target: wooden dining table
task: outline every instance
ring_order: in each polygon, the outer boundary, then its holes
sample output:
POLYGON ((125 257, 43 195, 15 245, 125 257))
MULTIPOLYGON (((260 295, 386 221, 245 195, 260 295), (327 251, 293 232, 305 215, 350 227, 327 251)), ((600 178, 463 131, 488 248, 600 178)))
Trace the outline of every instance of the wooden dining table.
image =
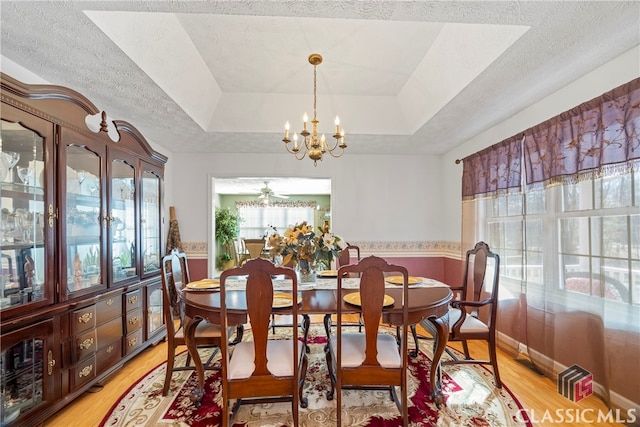
MULTIPOLYGON (((444 396, 442 392, 440 380, 440 360, 448 341, 449 329, 448 306, 454 294, 447 285, 439 284, 442 286, 409 287, 409 317, 408 324, 416 324, 427 318, 435 327, 437 334, 435 338, 434 353, 429 375, 432 399, 439 407, 444 404, 444 396)), ((199 405, 204 393, 204 368, 193 338, 198 323, 202 321, 220 325, 220 294, 216 289, 206 290, 192 290, 184 289, 180 296, 183 300, 186 320, 185 327, 185 339, 189 353, 194 362, 198 377, 198 386, 191 397, 195 404, 199 405)), ((334 288, 304 288, 297 292, 302 298, 297 312, 304 317, 305 337, 309 327, 309 315, 316 315, 329 315, 337 312, 338 304, 342 304, 342 313, 359 313, 360 307, 344 302, 343 297, 355 289, 338 289, 334 288)), ((227 326, 247 324, 247 313, 245 291, 241 289, 230 289, 226 287, 227 326)), ((402 308, 398 303, 384 308, 382 321, 387 324, 402 325, 402 308)), ((402 287, 386 287, 385 293, 397 301, 402 301, 402 287)), ((291 312, 291 308, 273 308, 273 314, 287 314, 291 312)))

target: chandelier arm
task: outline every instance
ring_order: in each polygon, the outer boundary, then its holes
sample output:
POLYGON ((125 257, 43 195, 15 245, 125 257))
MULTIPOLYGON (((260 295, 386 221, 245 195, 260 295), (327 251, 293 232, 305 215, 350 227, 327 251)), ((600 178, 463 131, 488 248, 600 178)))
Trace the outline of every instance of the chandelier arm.
POLYGON ((289 148, 288 144, 286 144, 285 147, 288 153, 295 155, 293 156, 298 160, 303 160, 308 150, 304 144, 302 144, 302 150, 298 150, 298 152, 295 151, 289 148), (302 153, 301 157, 298 157, 298 156, 300 152, 302 153))
POLYGON ((330 152, 330 153, 334 151, 339 145, 339 138, 337 138, 334 143, 333 147, 330 148, 328 147, 328 143, 326 143, 327 145, 327 150, 326 148, 325 152, 330 152))
MULTIPOLYGON (((341 157, 344 153, 345 150, 344 147, 340 147, 341 149, 338 155, 334 154, 333 150, 329 151, 327 151, 332 157, 337 158, 341 157)), ((335 148, 334 149, 335 151, 335 148)))

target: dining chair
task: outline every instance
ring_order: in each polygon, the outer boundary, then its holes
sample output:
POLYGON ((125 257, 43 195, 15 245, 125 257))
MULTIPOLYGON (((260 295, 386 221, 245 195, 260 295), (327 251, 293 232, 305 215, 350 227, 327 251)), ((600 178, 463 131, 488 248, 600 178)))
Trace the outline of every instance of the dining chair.
POLYGON ((401 266, 389 264, 384 259, 374 256, 369 256, 354 264, 343 266, 338 270, 337 287, 339 295, 344 295, 337 303, 337 329, 335 335, 331 336, 325 350, 332 388, 327 392, 327 399, 331 400, 335 392, 337 399, 337 424, 341 426, 342 412, 341 407, 342 389, 360 389, 388 390, 402 415, 403 425, 407 425, 408 414, 407 379, 408 277, 407 269, 401 266), (402 308, 400 345, 394 335, 383 333, 379 331, 384 307, 391 305, 402 308), (385 273, 399 274, 404 277, 402 301, 392 301, 385 293, 385 273), (365 332, 343 329, 343 317, 355 310, 361 313, 365 332), (359 290, 345 295, 343 291, 343 273, 357 273, 360 277, 359 290), (402 397, 399 400, 396 389, 399 385, 402 397))
POLYGON ((250 259, 250 255, 246 248, 244 238, 239 238, 233 239, 235 251, 236 251, 236 266, 241 266, 246 260, 250 259))
MULTIPOLYGON (((184 366, 175 366, 176 351, 178 347, 186 345, 184 334, 184 312, 180 294, 185 285, 190 282, 190 279, 186 254, 174 248, 171 252, 162 258, 161 273, 163 296, 163 311, 167 332, 167 366, 162 395, 166 396, 170 387, 171 377, 174 371, 196 369, 191 364, 191 358, 188 353, 184 366)), ((218 351, 221 341, 221 331, 219 326, 205 322, 201 322, 196 329, 195 340, 198 348, 213 347, 215 348, 205 365, 206 369, 212 369, 211 361, 218 351)))
MULTIPOLYGON (((449 306, 449 341, 458 341, 462 343, 464 359, 458 358, 448 347, 446 350, 452 360, 442 361, 440 365, 463 364, 471 364, 492 365, 496 386, 501 389, 502 385, 498 368, 496 350, 496 320, 498 308, 498 293, 500 260, 499 255, 491 251, 488 245, 484 242, 477 242, 473 249, 467 250, 462 286, 451 288, 455 292, 460 292, 461 299, 455 300, 449 306), (487 342, 488 348, 488 359, 473 359, 470 355, 467 340, 482 340, 487 342)), ((419 323, 433 336, 436 332, 435 328, 429 320, 425 319, 419 323)), ((414 324, 411 328, 418 349, 418 339, 422 337, 417 334, 414 324)))
POLYGON ((250 258, 256 258, 261 257, 263 251, 265 246, 265 242, 264 239, 245 239, 245 245, 248 252, 250 258))
POLYGON ((347 244, 347 247, 339 252, 337 259, 337 264, 336 268, 340 268, 342 266, 347 265, 353 263, 350 261, 354 258, 356 263, 361 260, 360 253, 360 249, 358 246, 347 244))
MULTIPOLYGON (((359 262, 361 259, 360 253, 360 249, 358 246, 347 243, 347 247, 339 252, 336 262, 336 268, 339 268, 345 265, 348 265, 352 263, 352 258, 355 262, 359 262)), ((325 315, 324 323, 327 334, 328 337, 330 333, 329 329, 332 323, 332 319, 331 315, 325 315)), ((345 277, 359 277, 359 273, 345 273, 345 277)), ((362 327, 362 320, 360 315, 358 321, 359 330, 361 333, 362 327)))
POLYGON ((306 406, 306 400, 301 396, 308 362, 303 342, 298 339, 298 324, 292 324, 286 338, 278 339, 269 334, 270 319, 273 312, 286 312, 298 319, 298 298, 296 273, 293 269, 286 267, 277 267, 271 261, 260 258, 252 258, 241 267, 224 271, 220 277, 220 287, 222 342, 226 343, 226 329, 236 321, 233 316, 229 316, 226 303, 227 296, 226 281, 229 276, 246 276, 246 300, 247 316, 252 332, 252 339, 243 341, 236 345, 232 353, 228 344, 222 345, 222 427, 232 425, 240 405, 290 401, 292 406, 293 425, 298 426, 298 405, 306 406), (292 281, 292 293, 274 296, 272 276, 283 275, 292 281), (236 399, 235 405, 229 410, 230 399, 236 399), (283 300, 291 304, 281 304, 283 300))

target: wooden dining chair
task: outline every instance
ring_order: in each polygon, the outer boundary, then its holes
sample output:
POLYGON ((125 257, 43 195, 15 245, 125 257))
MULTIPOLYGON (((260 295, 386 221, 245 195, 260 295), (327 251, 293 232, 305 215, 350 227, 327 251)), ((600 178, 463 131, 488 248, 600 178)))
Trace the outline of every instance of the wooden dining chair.
POLYGON ((357 246, 348 244, 346 248, 340 251, 337 258, 337 263, 336 268, 340 268, 342 266, 351 264, 353 259, 355 262, 359 262, 361 258, 360 253, 360 248, 357 246))
POLYGON ((287 267, 277 267, 267 259, 255 258, 248 261, 241 267, 224 271, 220 278, 221 323, 223 342, 226 342, 226 330, 235 322, 227 310, 226 299, 226 279, 231 276, 247 276, 246 287, 246 307, 253 338, 237 344, 231 353, 229 345, 222 345, 222 427, 232 425, 240 405, 287 401, 291 401, 294 426, 298 426, 298 405, 307 406, 302 394, 303 384, 308 362, 303 342, 298 339, 298 325, 294 324, 290 325, 291 332, 286 339, 277 339, 269 334, 270 319, 273 312, 289 312, 294 318, 298 318, 297 276, 294 270, 287 267), (272 276, 283 275, 292 281, 291 304, 282 308, 274 308, 274 293, 272 276), (236 400, 233 408, 229 408, 231 398, 236 400))
POLYGON ((264 239, 245 239, 245 245, 248 252, 250 258, 256 258, 261 257, 263 251, 265 247, 265 243, 264 239))
POLYGON ((326 395, 330 401, 335 393, 337 397, 337 425, 341 425, 342 412, 341 407, 342 389, 352 388, 389 390, 402 416, 403 425, 407 425, 408 420, 407 373, 408 273, 405 267, 389 264, 382 258, 370 256, 355 264, 343 266, 338 270, 338 295, 344 295, 342 285, 344 273, 356 273, 361 276, 359 289, 350 296, 355 298, 351 304, 340 299, 337 304, 337 332, 329 338, 329 342, 325 349, 331 382, 331 388, 326 395), (385 273, 401 274, 404 278, 402 301, 395 301, 391 304, 402 309, 401 336, 399 345, 394 335, 379 332, 384 307, 390 303, 385 293, 385 273), (352 313, 355 308, 361 314, 365 332, 349 331, 343 328, 343 316, 352 313), (398 398, 396 389, 399 385, 402 398, 398 398))
MULTIPOLYGON (((174 248, 171 252, 162 258, 161 273, 163 296, 163 311, 167 332, 167 366, 162 395, 166 396, 170 387, 171 377, 174 371, 196 369, 191 364, 191 356, 187 355, 185 366, 175 366, 176 351, 178 347, 186 345, 184 334, 184 312, 180 294, 183 288, 190 280, 186 253, 180 252, 174 248)), ((220 326, 201 321, 196 330, 195 339, 198 348, 212 347, 216 348, 208 359, 205 368, 213 368, 211 363, 219 348, 221 341, 221 335, 220 326)))
MULTIPOLYGON (((339 268, 343 266, 358 262, 361 260, 360 249, 358 246, 347 243, 347 247, 339 252, 336 262, 336 268, 339 268)), ((325 315, 324 323, 327 333, 328 337, 330 333, 329 329, 332 323, 333 319, 330 315, 325 315)), ((359 277, 359 273, 344 273, 344 277, 359 277)), ((360 314, 358 321, 359 331, 362 332, 362 319, 360 314)), ((348 325, 352 325, 352 323, 348 325)))
POLYGON ((233 239, 235 251, 236 251, 236 266, 241 266, 246 260, 250 259, 250 255, 247 249, 246 250, 245 242, 244 238, 237 238, 233 239))
MULTIPOLYGON (((497 387, 502 388, 498 367, 496 351, 496 321, 498 306, 498 293, 500 260, 499 255, 491 251, 488 245, 484 242, 478 242, 473 249, 467 251, 462 286, 451 288, 455 292, 461 292, 461 298, 452 302, 449 309, 449 341, 461 341, 465 359, 459 359, 448 347, 446 350, 452 360, 442 361, 440 365, 448 365, 461 363, 491 365, 497 387), (467 340, 482 340, 487 342, 488 350, 488 359, 473 359, 470 355, 467 340)), ((427 320, 423 320, 420 324, 433 336, 437 333, 433 324, 427 320)), ((414 325, 412 331, 416 344, 417 350, 419 338, 425 338, 418 335, 414 325)))

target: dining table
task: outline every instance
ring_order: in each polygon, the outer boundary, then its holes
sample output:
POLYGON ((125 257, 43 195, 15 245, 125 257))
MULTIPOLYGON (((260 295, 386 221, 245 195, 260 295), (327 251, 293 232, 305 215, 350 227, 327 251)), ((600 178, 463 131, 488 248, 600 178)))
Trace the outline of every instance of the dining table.
MULTIPOLYGON (((417 324, 425 318, 433 324, 437 333, 434 337, 434 354, 429 374, 430 396, 439 408, 445 401, 441 386, 440 360, 448 341, 449 331, 448 307, 453 297, 450 287, 436 280, 425 278, 414 279, 414 283, 409 286, 408 309, 409 317, 407 326, 417 324)), ((309 328, 310 315, 324 315, 326 333, 330 333, 327 321, 337 310, 340 303, 343 313, 359 313, 360 307, 344 301, 344 296, 358 289, 359 278, 342 278, 342 289, 337 289, 337 281, 336 277, 318 278, 314 283, 298 283, 298 314, 303 317, 303 327, 305 339, 309 328)), ((185 325, 185 342, 198 374, 198 385, 191 395, 192 401, 198 406, 204 394, 204 368, 193 338, 198 324, 202 321, 220 325, 220 297, 219 288, 213 287, 206 289, 190 289, 188 283, 179 296, 184 303, 185 325)), ((227 325, 231 326, 247 324, 248 320, 244 286, 247 282, 245 277, 227 278, 225 286, 227 314, 227 325)), ((382 322, 391 325, 403 325, 402 305, 397 303, 402 300, 403 287, 394 284, 386 283, 385 294, 397 301, 383 309, 382 322)), ((274 292, 291 292, 291 281, 277 278, 273 280, 274 292)), ((291 307, 276 308, 272 314, 291 314, 291 307)), ((405 335, 410 336, 406 330, 405 335)))

